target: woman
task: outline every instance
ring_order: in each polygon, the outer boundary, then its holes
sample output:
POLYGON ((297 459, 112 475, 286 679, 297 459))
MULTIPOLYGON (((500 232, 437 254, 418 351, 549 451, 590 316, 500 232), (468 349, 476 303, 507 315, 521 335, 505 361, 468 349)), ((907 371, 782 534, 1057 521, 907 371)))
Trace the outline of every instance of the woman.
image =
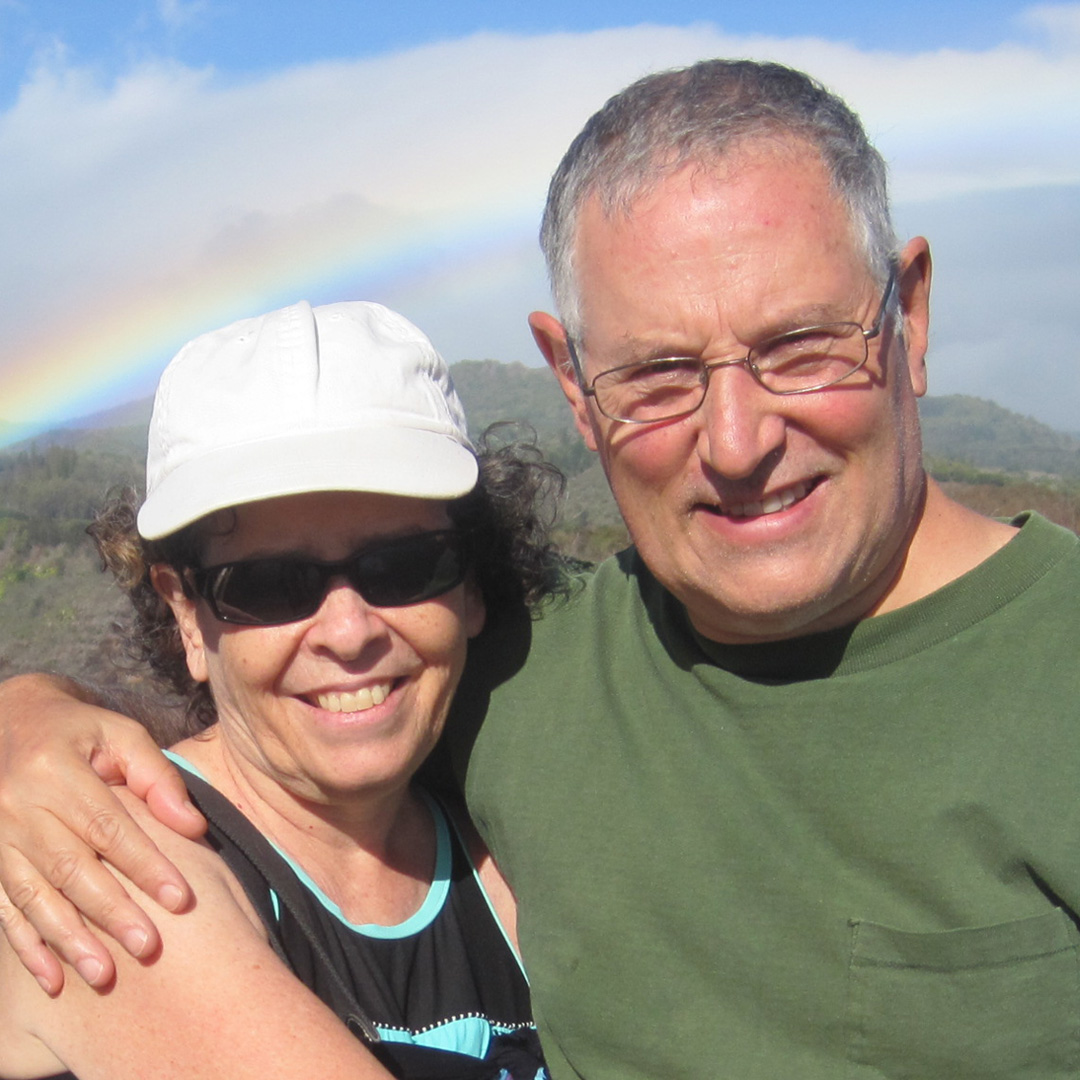
POLYGON ((549 590, 557 574, 528 501, 538 490, 534 465, 490 462, 481 477, 443 361, 414 326, 378 305, 356 303, 313 308, 303 303, 199 338, 179 353, 161 378, 150 432, 146 499, 135 523, 131 502, 114 504, 93 527, 100 551, 135 603, 142 651, 155 669, 188 697, 189 728, 171 750, 212 827, 206 843, 187 842, 155 823, 133 797, 126 802, 196 889, 196 909, 180 916, 156 910, 163 946, 149 963, 118 956, 116 981, 102 993, 71 977, 55 999, 43 995, 5 942, 0 942, 0 1077, 155 1077, 538 1077, 543 1072, 515 948, 512 898, 474 836, 412 779, 439 736, 464 665, 468 640, 514 607, 549 590))

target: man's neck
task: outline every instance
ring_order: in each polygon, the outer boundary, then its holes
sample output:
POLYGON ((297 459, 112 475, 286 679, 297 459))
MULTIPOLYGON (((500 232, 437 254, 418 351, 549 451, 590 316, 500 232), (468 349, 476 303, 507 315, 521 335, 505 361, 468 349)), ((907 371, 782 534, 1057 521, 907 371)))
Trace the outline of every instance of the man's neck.
POLYGON ((921 515, 893 584, 866 615, 872 616, 899 609, 927 596, 972 570, 998 551, 1014 536, 1017 530, 1014 526, 986 517, 950 499, 935 481, 928 478, 925 500, 921 515))

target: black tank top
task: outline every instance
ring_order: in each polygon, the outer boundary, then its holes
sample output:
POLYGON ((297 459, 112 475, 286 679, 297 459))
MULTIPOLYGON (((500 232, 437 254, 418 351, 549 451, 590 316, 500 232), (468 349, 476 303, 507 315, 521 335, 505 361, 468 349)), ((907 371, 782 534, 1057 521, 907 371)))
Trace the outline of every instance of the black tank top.
POLYGON ((417 913, 397 927, 351 925, 293 861, 272 846, 230 802, 198 777, 187 776, 188 790, 210 822, 208 839, 240 881, 267 928, 271 943, 290 969, 361 1038, 394 1075, 411 1080, 543 1080, 547 1079, 531 1014, 527 980, 483 890, 461 840, 440 804, 421 791, 432 810, 437 832, 436 871, 427 898, 417 913))
MULTIPOLYGON (((272 946, 291 971, 325 1003, 395 1076, 407 1080, 548 1080, 531 1015, 528 985, 516 956, 492 910, 459 835, 441 805, 423 791, 437 825, 436 871, 427 899, 415 915, 397 927, 351 925, 296 864, 269 842, 227 799, 191 771, 191 765, 175 755, 169 756, 183 768, 191 797, 209 821, 207 839, 237 877, 264 924, 272 946)), ((54 1080, 78 1080, 67 1072, 54 1080)))

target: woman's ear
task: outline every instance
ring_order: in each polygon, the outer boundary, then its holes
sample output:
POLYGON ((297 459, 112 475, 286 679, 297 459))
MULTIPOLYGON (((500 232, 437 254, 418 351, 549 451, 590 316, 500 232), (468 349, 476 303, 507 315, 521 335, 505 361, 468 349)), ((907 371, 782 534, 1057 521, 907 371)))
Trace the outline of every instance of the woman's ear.
POLYGON ((150 567, 151 583, 156 591, 169 606, 178 625, 185 651, 189 673, 196 682, 206 682, 208 678, 205 642, 197 619, 197 601, 185 591, 181 572, 169 564, 157 563, 150 567))
POLYGON ((470 574, 465 580, 465 590, 464 627, 468 638, 477 637, 483 629, 486 621, 486 606, 479 586, 470 574))

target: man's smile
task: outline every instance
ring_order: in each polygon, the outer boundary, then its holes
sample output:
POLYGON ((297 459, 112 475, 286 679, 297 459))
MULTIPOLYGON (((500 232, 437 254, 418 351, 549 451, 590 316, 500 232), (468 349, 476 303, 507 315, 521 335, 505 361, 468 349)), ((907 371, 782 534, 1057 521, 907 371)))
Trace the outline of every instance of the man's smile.
POLYGON ((791 506, 805 498, 817 483, 810 481, 801 481, 788 487, 770 493, 759 500, 740 503, 729 503, 721 506, 719 512, 727 517, 736 518, 752 518, 774 514, 791 506))

